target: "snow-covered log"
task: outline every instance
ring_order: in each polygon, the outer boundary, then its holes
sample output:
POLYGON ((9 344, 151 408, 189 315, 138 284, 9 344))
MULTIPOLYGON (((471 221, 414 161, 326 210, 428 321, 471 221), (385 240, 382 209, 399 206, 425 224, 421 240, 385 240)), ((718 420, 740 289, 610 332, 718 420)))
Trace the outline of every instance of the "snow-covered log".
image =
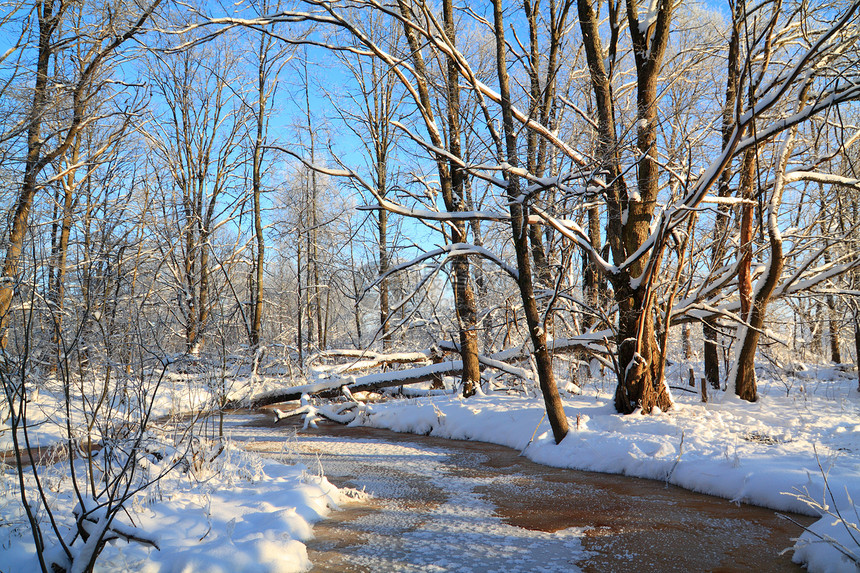
POLYGON ((296 386, 265 393, 251 400, 251 407, 256 408, 277 403, 298 400, 305 394, 323 397, 333 397, 341 394, 344 386, 352 392, 379 390, 386 388, 431 381, 434 377, 460 374, 462 370, 462 360, 450 360, 436 364, 398 371, 391 371, 354 378, 354 382, 346 384, 340 379, 296 386))
MULTIPOLYGON (((436 363, 409 369, 370 374, 364 376, 343 378, 337 377, 328 380, 280 389, 261 394, 250 400, 250 406, 256 408, 282 402, 298 400, 305 394, 323 397, 340 396, 344 388, 352 392, 376 390, 431 381, 441 376, 459 375, 462 371, 462 362, 458 360, 444 360, 436 363)), ((604 354, 608 351, 604 341, 613 335, 608 331, 599 331, 584 334, 580 336, 548 341, 547 346, 553 352, 585 351, 594 354, 604 354)), ((493 368, 529 380, 532 373, 510 364, 525 359, 529 356, 528 348, 514 347, 488 356, 478 355, 482 368, 493 368)), ((417 362, 409 359, 426 356, 429 361, 435 350, 431 348, 416 352, 387 354, 370 352, 365 353, 377 359, 377 364, 417 362)), ((358 361, 363 352, 355 350, 332 351, 325 352, 326 357, 355 357, 358 361)), ((438 350, 456 354, 459 349, 457 345, 446 341, 439 341, 438 350)), ((239 402, 228 403, 227 408, 241 407, 239 402)))

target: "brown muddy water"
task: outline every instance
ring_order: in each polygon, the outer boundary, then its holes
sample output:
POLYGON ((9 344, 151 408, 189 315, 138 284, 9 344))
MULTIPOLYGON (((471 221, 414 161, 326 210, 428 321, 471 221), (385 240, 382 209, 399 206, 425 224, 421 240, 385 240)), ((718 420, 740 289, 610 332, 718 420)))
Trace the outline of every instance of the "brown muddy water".
MULTIPOLYGON (((315 538, 306 544, 315 571, 358 572, 400 571, 571 571, 600 572, 653 571, 774 572, 803 570, 790 561, 791 552, 780 554, 802 530, 769 510, 694 493, 653 480, 548 467, 533 463, 509 448, 480 442, 458 441, 322 423, 319 429, 302 430, 283 421, 276 425, 265 412, 241 424, 255 431, 247 449, 306 463, 311 471, 319 467, 334 485, 367 490, 374 498, 347 506, 314 526, 315 538)), ((813 518, 790 515, 797 521, 809 525, 813 518)))

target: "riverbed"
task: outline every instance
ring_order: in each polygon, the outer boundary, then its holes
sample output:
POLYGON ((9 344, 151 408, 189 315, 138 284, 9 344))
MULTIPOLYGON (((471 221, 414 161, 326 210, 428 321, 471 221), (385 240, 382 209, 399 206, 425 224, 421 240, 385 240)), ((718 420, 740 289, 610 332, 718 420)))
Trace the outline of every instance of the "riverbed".
MULTIPOLYGON (((666 571, 803 571, 782 552, 802 530, 772 511, 698 494, 651 480, 540 466, 504 447, 486 443, 459 441, 328 424, 307 431, 285 421, 275 424, 270 413, 231 416, 229 426, 233 438, 245 442, 246 448, 287 461, 304 463, 311 472, 323 472, 333 484, 367 492, 372 498, 347 505, 314 527, 315 539, 306 544, 315 571, 398 572, 425 571, 666 571)), ((806 524, 814 520, 792 514, 791 518, 806 524)))

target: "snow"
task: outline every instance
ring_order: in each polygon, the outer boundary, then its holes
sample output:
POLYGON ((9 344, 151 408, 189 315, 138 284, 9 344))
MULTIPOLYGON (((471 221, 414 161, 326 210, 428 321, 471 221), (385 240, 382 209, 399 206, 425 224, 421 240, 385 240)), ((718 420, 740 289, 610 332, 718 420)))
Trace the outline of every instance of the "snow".
MULTIPOLYGON (((650 0, 647 7, 641 6, 645 9, 638 14, 638 29, 641 35, 647 34, 652 25, 656 22, 658 15, 658 0, 650 0)), ((650 37, 649 39, 649 45, 650 43, 650 37)))
MULTIPOLYGON (((856 562, 860 557, 860 553, 857 549, 857 541, 860 537, 860 532, 844 527, 839 520, 831 518, 823 518, 811 526, 808 531, 802 534, 796 546, 794 561, 800 563, 810 563, 809 569, 829 573, 856 573, 858 569, 856 562), (831 539, 843 547, 847 548, 854 547, 853 551, 846 549, 852 555, 853 561, 846 556, 835 554, 832 545, 823 541, 827 538, 831 539)), ((851 517, 855 522, 859 521, 855 512, 851 517)))
MULTIPOLYGON (((248 375, 243 365, 227 366, 222 388, 220 372, 196 372, 196 361, 181 356, 179 362, 173 357, 166 357, 165 364, 170 370, 159 380, 161 372, 150 372, 131 379, 115 379, 116 386, 125 386, 125 392, 120 388, 114 394, 126 394, 112 405, 112 414, 118 418, 138 419, 151 404, 151 418, 161 418, 210 409, 223 393, 228 401, 236 401, 284 387, 285 377, 270 375, 248 375)), ((53 378, 40 380, 39 386, 27 384, 27 415, 30 426, 28 432, 29 442, 32 447, 52 445, 67 440, 62 380, 53 378)), ((73 388, 74 395, 71 404, 71 424, 74 436, 79 439, 86 435, 86 416, 80 406, 80 388, 73 388)), ((0 451, 10 451, 13 447, 12 438, 5 412, 8 412, 8 402, 3 396, 0 401, 0 451)), ((99 396, 101 381, 85 388, 90 396, 99 396)), ((99 440, 98 423, 91 434, 94 442, 99 440)))
MULTIPOLYGON (((97 571, 136 571, 151 573, 176 571, 226 573, 238 571, 274 573, 304 571, 311 567, 304 542, 312 537, 312 525, 348 498, 322 476, 311 474, 304 465, 285 465, 228 444, 212 462, 195 469, 170 472, 147 493, 138 493, 115 520, 121 520, 114 528, 121 532, 143 532, 156 538, 159 550, 139 543, 113 542, 106 546, 97 563, 97 571)), ((0 514, 5 527, 0 530, 0 561, 4 572, 23 572, 39 570, 31 539, 16 501, 15 472, 6 471, 0 477, 0 514)), ((54 506, 64 528, 72 527, 75 519, 58 509, 75 505, 68 475, 68 463, 43 468, 42 479, 48 478, 59 492, 54 506)))
MULTIPOLYGON (((227 370, 225 379, 191 359, 171 363, 172 372, 162 376, 158 372, 132 379, 114 379, 117 386, 137 384, 136 391, 111 393, 111 411, 119 421, 134 427, 151 404, 151 417, 161 419, 143 437, 145 446, 112 441, 92 454, 96 484, 101 480, 99 467, 122 467, 112 455, 108 464, 104 452, 145 451, 135 472, 126 475, 133 493, 110 522, 92 498, 75 496, 70 464, 59 447, 53 455, 61 461, 40 467, 39 476, 48 493, 48 501, 74 559, 74 568, 82 567, 95 548, 93 543, 72 542, 76 510, 82 501, 89 512, 87 528, 106 528, 116 540, 106 545, 96 564, 96 571, 257 571, 264 572, 303 571, 310 567, 304 543, 311 535, 311 524, 321 519, 341 501, 341 492, 320 476, 311 474, 302 466, 288 466, 248 453, 228 442, 206 439, 207 429, 197 427, 194 438, 182 437, 184 425, 170 422, 182 413, 207 411, 222 393, 232 400, 284 383, 282 378, 238 375, 239 368, 227 370), (136 538, 154 541, 159 549, 140 542, 121 540, 131 533, 136 538), (158 482, 144 488, 148 481, 164 474, 158 482)), ((38 571, 39 567, 32 538, 19 495, 18 475, 14 465, 3 465, 0 475, 0 569, 5 573, 38 571)), ((59 445, 67 441, 62 382, 49 378, 28 389, 29 442, 34 446, 59 445)), ((81 397, 75 394, 70 402, 69 425, 74 441, 100 443, 99 423, 88 434, 86 413, 80 409, 81 397)), ((47 553, 69 565, 40 503, 34 507, 47 535, 47 553)), ((13 448, 8 420, 0 426, 0 447, 4 452, 13 448)), ((87 462, 78 458, 74 463, 81 488, 86 482, 87 462)), ((29 500, 38 499, 32 472, 24 473, 29 500)))
MULTIPOLYGON (((355 424, 448 438, 485 441, 514 448, 533 461, 547 465, 651 478, 731 500, 821 517, 795 544, 793 559, 814 571, 858 571, 834 546, 836 542, 857 555, 860 533, 849 525, 860 522, 853 500, 860 498, 860 400, 855 373, 840 367, 791 364, 790 372, 759 370, 760 397, 756 403, 747 403, 713 389, 710 402, 701 404, 698 392, 675 392, 676 407, 665 413, 623 416, 615 413, 612 375, 581 371, 575 385, 561 378, 558 385, 575 390, 562 396, 571 431, 559 446, 554 443, 541 397, 490 390, 466 400, 450 395, 434 394, 355 407, 355 424)), ((347 493, 332 486, 325 477, 303 465, 289 465, 248 452, 228 441, 222 453, 203 466, 176 470, 126 504, 129 513, 119 513, 113 530, 154 538, 160 550, 136 542, 114 541, 98 560, 98 570, 173 571, 302 571, 311 566, 304 542, 312 537, 312 525, 348 499, 347 493)), ((518 554, 530 546, 551 548, 560 542, 575 553, 580 533, 568 531, 562 539, 515 531, 492 517, 494 511, 469 490, 445 484, 442 454, 423 454, 424 463, 413 469, 446 491, 451 503, 441 505, 433 515, 435 543, 464 531, 491 531, 518 554)), ((0 475, 0 560, 4 572, 35 570, 36 566, 32 541, 17 493, 17 474, 11 469, 0 475)), ((63 528, 74 523, 72 508, 78 504, 70 485, 67 462, 42 469, 63 528)), ((49 423, 60 411, 50 383, 30 397, 39 425, 30 430, 35 442, 48 443, 62 434, 49 423)), ((162 412, 210 400, 212 390, 177 375, 175 388, 170 378, 156 410, 162 412)), ((370 446, 353 443, 347 446, 400 464, 405 446, 370 446)), ((678 380, 686 369, 676 362, 667 372, 668 380, 678 380)), ((327 407, 306 402, 307 422, 327 407)), ((170 458, 149 461, 150 473, 170 463, 170 458)), ((276 439, 269 430, 259 427, 255 439, 276 439)), ((421 546, 421 532, 402 547, 421 546)), ((281 437, 285 453, 292 447, 287 438, 281 437)), ((387 563, 397 557, 393 554, 378 557, 387 563)), ((381 563, 366 555, 368 567, 381 563)), ((234 432, 241 417, 230 426, 234 432)), ((331 412, 341 414, 336 403, 331 412)))
MULTIPOLYGON (((485 441, 515 448, 534 461, 545 465, 627 475, 660 480, 695 491, 777 510, 819 516, 809 501, 823 502, 858 523, 852 500, 860 498, 860 396, 855 378, 835 369, 819 369, 812 380, 807 371, 797 378, 759 376, 761 398, 753 404, 719 393, 704 405, 697 394, 677 392, 675 407, 667 413, 621 416, 615 413, 612 394, 602 385, 582 386, 582 395, 565 395, 564 406, 572 430, 559 446, 553 440, 540 396, 494 395, 473 397, 466 400, 456 397, 431 397, 368 405, 352 424, 458 439, 485 441), (831 491, 826 493, 822 469, 827 473, 831 491)), ((806 564, 810 571, 842 571, 847 566, 841 555, 827 543, 808 543, 809 533, 798 542, 795 561, 806 564)), ((840 539, 847 536, 842 525, 825 516, 815 524, 814 530, 840 539)), ((860 539, 860 532, 854 532, 854 539, 860 539)))

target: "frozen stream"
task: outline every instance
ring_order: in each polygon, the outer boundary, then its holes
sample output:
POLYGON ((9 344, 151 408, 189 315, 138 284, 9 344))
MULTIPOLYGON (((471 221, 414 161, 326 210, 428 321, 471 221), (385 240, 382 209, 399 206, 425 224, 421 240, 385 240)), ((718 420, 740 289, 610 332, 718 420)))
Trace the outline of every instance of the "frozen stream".
MULTIPOLYGON (((246 442, 246 448, 286 460, 303 462, 312 472, 320 467, 333 484, 365 490, 374 496, 369 502, 350 505, 314 527, 315 539, 307 544, 314 571, 400 572, 423 571, 665 571, 802 571, 778 551, 790 546, 800 529, 768 510, 734 504, 649 480, 552 468, 533 463, 507 448, 489 444, 398 434, 383 430, 326 425, 318 430, 301 431, 285 422, 275 425, 269 415, 232 416, 228 422, 233 438, 246 442)), ((796 515, 804 524, 813 521, 796 515)))

